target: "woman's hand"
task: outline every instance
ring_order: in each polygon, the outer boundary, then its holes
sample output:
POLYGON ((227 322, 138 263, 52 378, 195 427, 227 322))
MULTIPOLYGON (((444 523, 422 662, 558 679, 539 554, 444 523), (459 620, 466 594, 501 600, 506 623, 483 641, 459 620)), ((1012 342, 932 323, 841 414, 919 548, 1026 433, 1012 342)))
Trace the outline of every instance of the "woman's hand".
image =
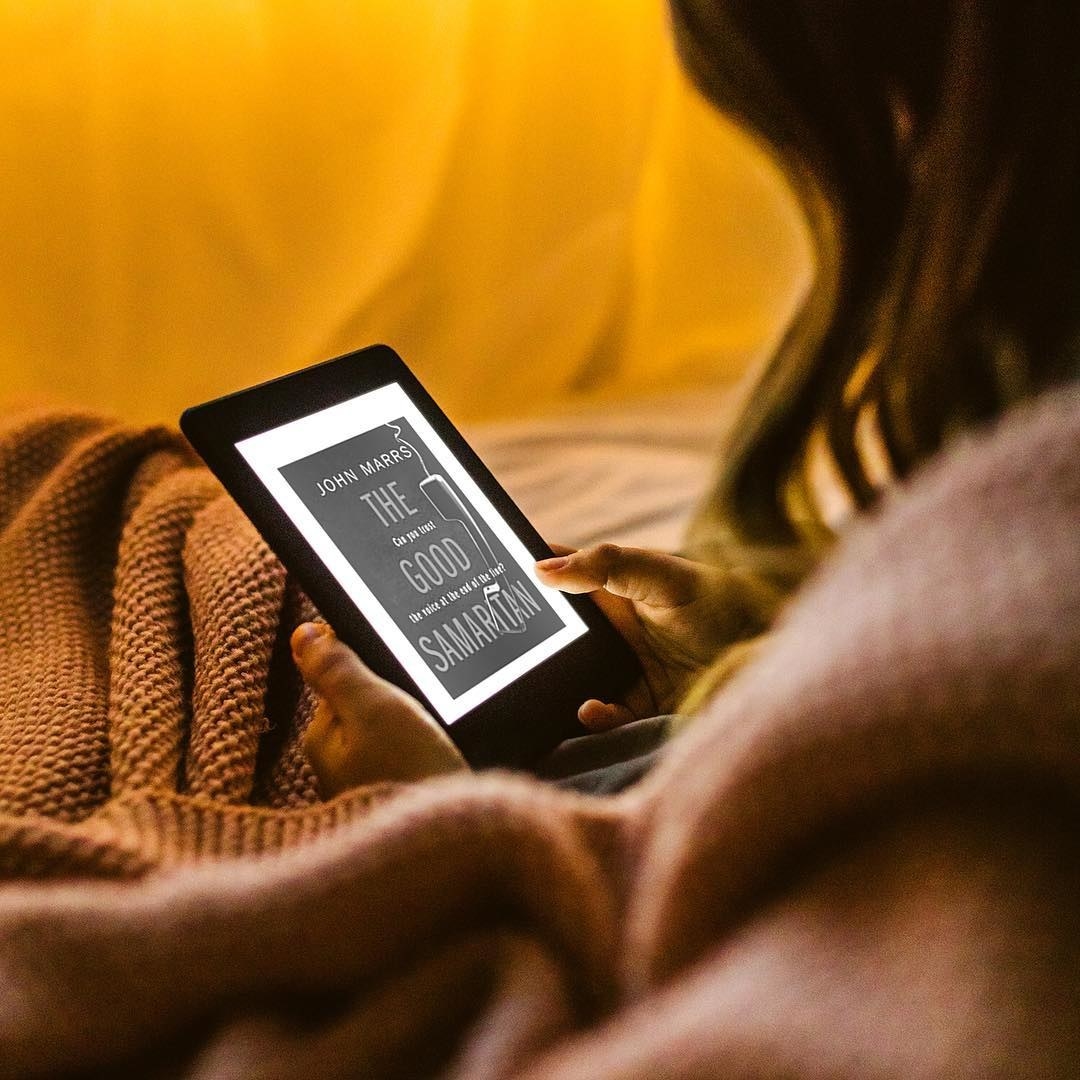
MULTIPOLYGON (((593 731, 607 730, 641 716, 671 710, 692 679, 726 646, 753 633, 753 588, 731 572, 663 553, 605 544, 577 551, 556 548, 564 554, 537 564, 537 572, 543 582, 568 593, 590 593, 640 658, 645 678, 621 703, 587 701, 579 708, 579 719, 593 731)), ((302 744, 327 798, 350 787, 384 781, 412 781, 468 767, 442 727, 413 697, 377 676, 323 624, 304 623, 291 636, 293 656, 302 674, 320 699, 302 744)))
POLYGON ((753 586, 731 572, 668 554, 606 543, 580 550, 554 548, 562 554, 535 564, 541 582, 569 593, 589 593, 636 652, 644 670, 644 681, 630 692, 623 703, 606 703, 593 699, 583 703, 577 716, 592 731, 608 730, 642 716, 671 711, 697 673, 716 658, 722 648, 755 633, 753 586))
POLYGON ((329 798, 351 787, 383 781, 413 781, 468 768, 461 754, 440 725, 412 696, 374 674, 325 624, 304 623, 295 630, 290 641, 294 658, 304 678, 321 699, 304 737, 303 749, 317 775, 323 796, 329 798))

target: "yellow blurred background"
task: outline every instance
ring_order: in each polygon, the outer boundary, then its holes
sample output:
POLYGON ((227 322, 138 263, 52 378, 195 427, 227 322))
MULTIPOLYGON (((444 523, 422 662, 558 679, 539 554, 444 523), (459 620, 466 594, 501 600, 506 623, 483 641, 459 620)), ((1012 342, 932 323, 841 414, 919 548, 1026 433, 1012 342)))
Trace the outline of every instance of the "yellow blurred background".
POLYGON ((228 0, 29 0, 0 2, 0 396, 42 395, 139 420, 170 420, 188 405, 376 340, 392 344, 409 360, 452 416, 468 420, 549 410, 569 401, 621 400, 664 390, 733 381, 770 347, 808 283, 809 247, 792 199, 764 154, 700 100, 678 69, 662 0, 228 0))

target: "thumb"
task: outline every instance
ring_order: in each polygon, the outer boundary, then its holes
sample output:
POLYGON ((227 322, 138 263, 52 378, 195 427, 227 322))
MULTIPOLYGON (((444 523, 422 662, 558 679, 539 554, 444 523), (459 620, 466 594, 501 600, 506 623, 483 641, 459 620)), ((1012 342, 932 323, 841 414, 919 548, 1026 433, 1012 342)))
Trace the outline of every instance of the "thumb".
POLYGON ((677 556, 636 548, 624 547, 611 543, 604 543, 538 562, 535 569, 544 583, 569 593, 584 593, 602 589, 633 602, 660 608, 678 608, 699 598, 707 584, 705 578, 711 569, 677 556))
POLYGON ((331 629, 324 624, 306 623, 298 627, 292 636, 291 643, 294 660, 305 680, 318 695, 327 700, 339 715, 348 715, 363 705, 365 712, 369 711, 373 696, 393 700, 396 688, 377 676, 346 646, 338 640, 331 629))
POLYGON ((417 700, 373 672, 325 626, 308 623, 300 625, 291 638, 293 654, 300 671, 321 700, 304 736, 303 749, 315 771, 324 796, 331 796, 356 785, 384 781, 412 781, 460 769, 466 764, 448 735, 417 700))

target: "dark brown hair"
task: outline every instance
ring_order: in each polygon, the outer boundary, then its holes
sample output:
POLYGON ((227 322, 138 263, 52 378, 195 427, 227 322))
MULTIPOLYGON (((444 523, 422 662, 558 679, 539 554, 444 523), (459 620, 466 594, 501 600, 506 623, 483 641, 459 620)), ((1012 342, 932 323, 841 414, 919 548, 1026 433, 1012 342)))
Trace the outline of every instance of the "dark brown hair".
POLYGON ((856 508, 870 504, 882 482, 857 446, 858 421, 870 412, 890 476, 903 477, 958 430, 983 422, 1022 398, 1076 374, 1080 309, 1080 6, 1067 0, 790 0, 671 0, 676 37, 685 65, 703 92, 720 108, 741 121, 771 148, 805 208, 815 248, 816 282, 731 436, 714 491, 691 530, 691 553, 724 560, 740 549, 768 576, 772 551, 774 576, 797 578, 810 560, 790 555, 821 547, 831 535, 807 486, 808 445, 817 431, 856 508))

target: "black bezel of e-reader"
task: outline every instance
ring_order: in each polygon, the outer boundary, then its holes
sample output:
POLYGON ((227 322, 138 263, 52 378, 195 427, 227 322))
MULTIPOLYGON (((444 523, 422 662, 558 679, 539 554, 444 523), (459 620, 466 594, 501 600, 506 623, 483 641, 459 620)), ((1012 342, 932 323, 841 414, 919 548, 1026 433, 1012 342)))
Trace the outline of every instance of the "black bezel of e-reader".
MULTIPOLYGON (((236 446, 243 440, 390 383, 398 382, 535 559, 550 557, 551 550, 394 350, 377 344, 191 408, 182 413, 180 428, 336 632, 376 673, 413 694, 438 718, 437 712, 255 474, 236 446)), ((589 630, 452 724, 443 725, 473 767, 527 765, 566 738, 585 733, 576 716, 577 706, 589 697, 616 701, 640 674, 638 660, 595 603, 586 596, 566 596, 589 630)))

